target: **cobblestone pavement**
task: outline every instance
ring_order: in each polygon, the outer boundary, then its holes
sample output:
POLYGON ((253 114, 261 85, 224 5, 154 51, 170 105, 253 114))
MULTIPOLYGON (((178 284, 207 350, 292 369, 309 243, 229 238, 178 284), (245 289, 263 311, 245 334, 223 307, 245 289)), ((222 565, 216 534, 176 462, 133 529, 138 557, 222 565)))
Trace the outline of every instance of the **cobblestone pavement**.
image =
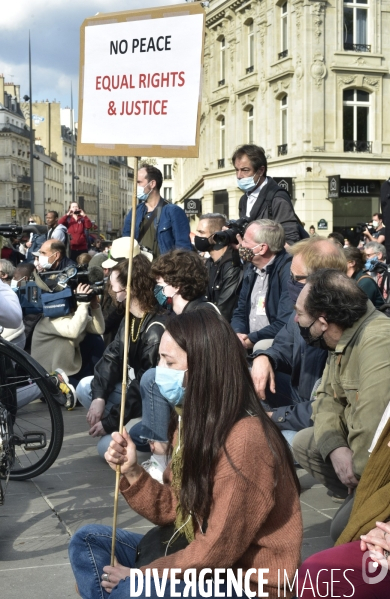
MULTIPOLYGON (((55 464, 44 474, 30 481, 10 483, 7 490, 5 504, 0 507, 0 562, 1 596, 5 599, 50 599, 54 597, 76 599, 74 580, 69 562, 67 550, 70 537, 78 528, 87 523, 99 523, 111 525, 115 474, 96 453, 96 442, 88 436, 84 410, 79 408, 72 412, 64 411, 65 433, 63 448, 55 464)), ((330 522, 338 507, 326 494, 325 488, 302 470, 298 471, 303 490, 301 498, 304 527, 303 558, 332 545, 329 535, 330 522)), ((118 526, 144 534, 152 525, 129 508, 120 497, 118 526)))

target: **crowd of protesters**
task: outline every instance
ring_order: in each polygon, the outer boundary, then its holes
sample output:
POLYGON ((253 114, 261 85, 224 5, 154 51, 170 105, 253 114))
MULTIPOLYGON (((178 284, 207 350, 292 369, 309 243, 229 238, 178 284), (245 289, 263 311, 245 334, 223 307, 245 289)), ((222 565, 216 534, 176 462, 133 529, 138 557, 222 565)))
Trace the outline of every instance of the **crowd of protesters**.
MULTIPOLYGON (((230 568, 248 573, 251 591, 258 589, 258 568, 270 568, 264 588, 274 598, 278 596, 278 570, 293 578, 298 567, 302 581, 308 571, 314 580, 323 569, 322 580, 330 584, 332 568, 351 569, 356 599, 390 595, 390 573, 373 588, 362 577, 362 555, 368 551, 371 562, 390 568, 390 367, 389 275, 384 244, 386 232, 381 214, 373 214, 372 226, 363 231, 359 248, 335 231, 326 238, 317 234, 313 225, 307 234, 294 211, 290 197, 267 174, 267 162, 262 148, 252 145, 240 147, 232 157, 242 195, 238 212, 247 222, 236 236, 215 236, 229 227, 225 215, 209 212, 200 217, 193 241, 183 209, 160 198, 162 174, 156 167, 142 163, 137 174, 137 212, 127 214, 122 237, 113 241, 108 255, 99 239, 91 249, 87 235, 92 223, 76 202, 62 218, 54 211, 46 215, 47 232, 12 240, 0 262, 0 304, 19 296, 22 311, 3 323, 5 338, 27 349, 56 379, 70 409, 85 409, 88 431, 97 441, 97 452, 114 469, 121 467, 120 491, 130 506, 157 526, 144 536, 123 530, 117 530, 117 563, 110 567, 111 528, 98 525, 83 526, 72 538, 69 552, 79 594, 84 598, 129 597, 129 568, 155 568, 161 581, 164 569, 230 568), (329 528, 336 547, 312 556, 300 566, 302 524, 299 500, 298 466, 311 474, 340 506, 329 528), (69 266, 86 271, 90 283, 78 283, 67 314, 53 317, 30 313, 23 301, 22 288, 32 279, 47 292, 58 292, 56 272, 69 272, 69 266), (125 314, 132 217, 135 221, 130 303, 129 352, 124 356, 125 314), (125 430, 118 432, 124 358, 129 366, 125 402, 125 430), (94 281, 102 285, 99 293, 92 292, 94 281)), ((316 597, 310 585, 299 586, 284 596, 316 597)), ((346 579, 334 586, 340 597, 352 587, 346 579)), ((39 217, 32 215, 31 224, 39 224, 39 217)), ((219 596, 211 579, 212 596, 219 596)), ((152 581, 152 597, 158 586, 152 581)), ((184 590, 183 581, 175 589, 184 590)))

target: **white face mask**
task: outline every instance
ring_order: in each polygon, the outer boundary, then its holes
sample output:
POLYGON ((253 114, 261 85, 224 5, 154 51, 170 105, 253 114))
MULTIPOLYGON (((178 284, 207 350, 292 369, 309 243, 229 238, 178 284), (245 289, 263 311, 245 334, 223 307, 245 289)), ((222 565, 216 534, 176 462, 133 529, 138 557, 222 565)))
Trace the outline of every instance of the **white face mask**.
POLYGON ((379 224, 379 221, 375 220, 373 220, 372 223, 373 227, 377 228, 379 224))
POLYGON ((49 256, 45 256, 41 255, 38 257, 38 262, 41 267, 48 270, 51 269, 52 265, 49 261, 49 258, 54 255, 54 253, 49 256))

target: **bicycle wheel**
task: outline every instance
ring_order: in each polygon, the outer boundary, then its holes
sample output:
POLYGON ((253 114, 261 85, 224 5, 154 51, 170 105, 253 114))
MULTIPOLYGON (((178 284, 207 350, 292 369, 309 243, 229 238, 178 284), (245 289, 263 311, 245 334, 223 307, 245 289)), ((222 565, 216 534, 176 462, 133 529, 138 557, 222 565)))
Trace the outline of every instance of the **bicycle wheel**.
POLYGON ((3 365, 5 361, 12 366, 7 368, 2 367, 0 401, 12 415, 13 427, 12 443, 15 451, 15 459, 11 469, 10 480, 24 480, 35 477, 44 472, 53 464, 61 449, 64 431, 61 407, 54 397, 61 394, 47 372, 25 352, 0 338, 0 357, 3 365))

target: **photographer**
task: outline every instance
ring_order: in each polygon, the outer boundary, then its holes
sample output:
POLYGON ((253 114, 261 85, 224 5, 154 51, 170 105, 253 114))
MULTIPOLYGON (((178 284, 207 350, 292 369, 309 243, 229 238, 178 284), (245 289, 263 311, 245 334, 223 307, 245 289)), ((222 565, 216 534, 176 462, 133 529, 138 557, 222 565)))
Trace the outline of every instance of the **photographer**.
POLYGON ((76 202, 72 202, 68 213, 61 218, 58 222, 60 225, 64 225, 67 229, 70 237, 70 258, 75 261, 78 255, 88 251, 88 245, 87 241, 86 230, 92 228, 92 224, 90 220, 76 202))
POLYGON ((230 322, 237 303, 242 280, 242 266, 238 252, 230 246, 228 236, 222 243, 214 240, 214 234, 220 231, 227 224, 224 215, 216 213, 201 215, 194 240, 195 248, 200 252, 209 252, 210 256, 205 263, 209 276, 209 280, 207 292, 207 298, 218 307, 221 314, 230 322))
MULTIPOLYGON (((89 286, 84 284, 78 284, 74 299, 74 307, 70 314, 56 318, 42 317, 35 327, 32 339, 31 356, 41 364, 49 373, 61 369, 70 377, 70 381, 74 386, 83 377, 93 374, 94 364, 104 351, 104 344, 101 336, 104 331, 104 319, 98 299, 89 286), (76 299, 78 294, 82 295, 82 302, 76 299), (84 296, 90 296, 90 300, 84 296)), ((66 407, 72 409, 75 405, 66 407)))
POLYGON ((372 228, 366 228, 362 231, 362 235, 366 238, 364 243, 371 242, 377 242, 381 244, 385 244, 385 228, 383 224, 382 215, 381 213, 374 213, 372 220, 372 228))
POLYGON ((234 312, 231 324, 244 347, 248 350, 252 349, 259 340, 263 342, 261 349, 266 349, 272 345, 272 341, 281 328, 286 324, 293 310, 293 305, 288 292, 288 283, 290 276, 290 265, 292 257, 284 250, 285 240, 285 233, 281 224, 265 219, 251 222, 246 230, 239 250, 240 256, 244 261, 251 263, 245 271, 242 287, 237 307, 234 312))

